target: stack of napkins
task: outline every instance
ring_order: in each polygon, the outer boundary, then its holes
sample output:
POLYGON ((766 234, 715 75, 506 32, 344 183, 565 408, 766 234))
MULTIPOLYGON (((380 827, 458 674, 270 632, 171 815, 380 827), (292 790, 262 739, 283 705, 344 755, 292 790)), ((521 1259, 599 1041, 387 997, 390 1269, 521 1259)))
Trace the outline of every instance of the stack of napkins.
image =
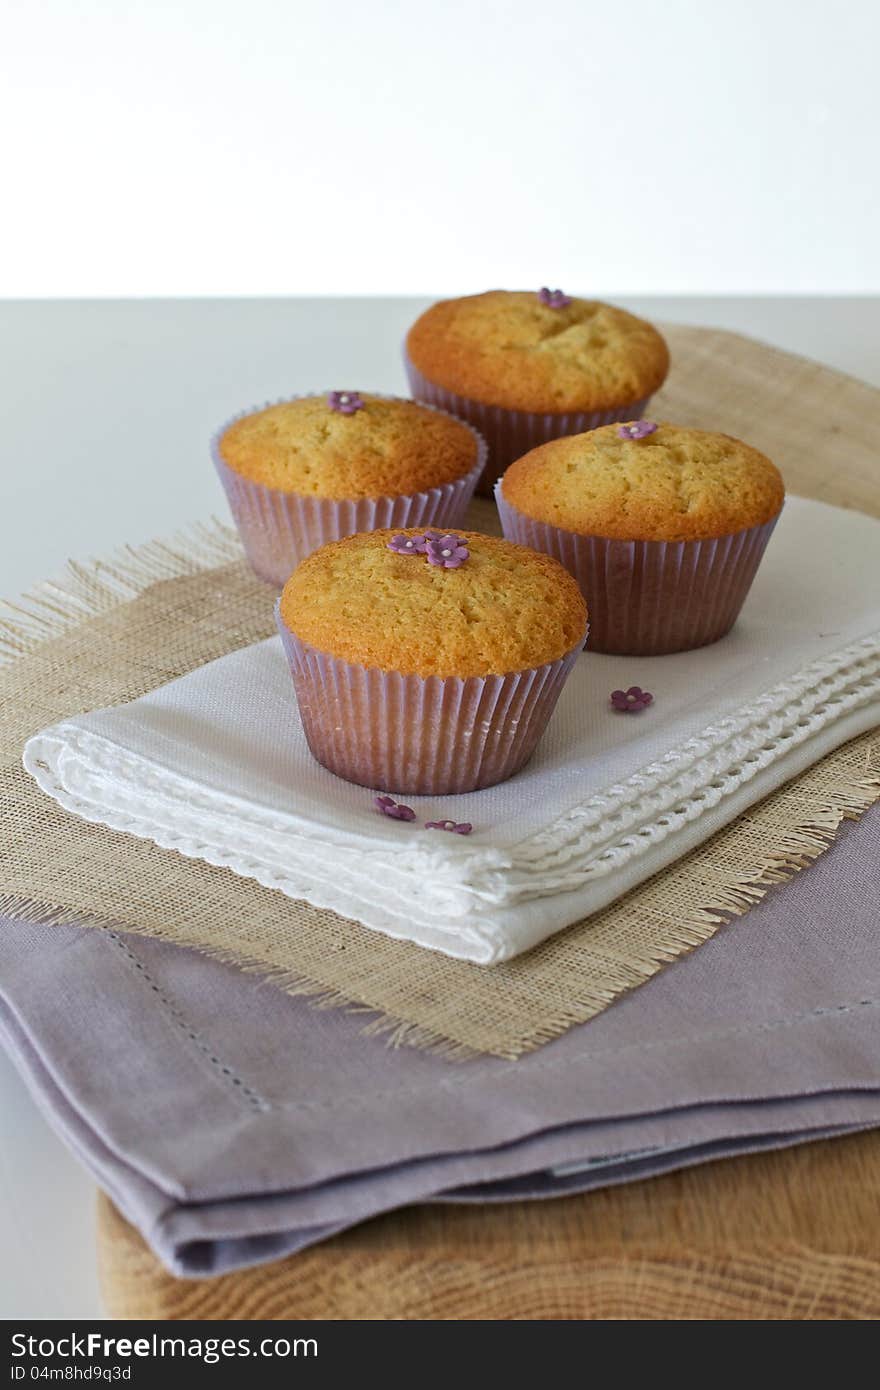
POLYGON ((0 921, 0 1032, 46 1116, 171 1270, 187 1275, 216 1273, 294 1252, 378 1212, 424 1200, 487 1201, 556 1195, 647 1176, 733 1153, 778 1146, 880 1124, 880 962, 877 949, 880 890, 877 872, 878 807, 858 825, 844 827, 828 852, 704 945, 592 1020, 517 1062, 481 1057, 454 1066, 441 1057, 362 1036, 363 1014, 317 1009, 252 975, 167 943, 105 930, 0 921))
POLYGON ((24 763, 46 792, 75 814, 206 860, 381 931, 466 960, 489 964, 509 958, 609 903, 696 846, 753 803, 845 741, 880 723, 880 522, 794 497, 786 506, 735 631, 721 642, 694 652, 651 658, 581 655, 532 763, 501 786, 453 798, 404 798, 420 820, 471 821, 474 832, 467 838, 384 817, 373 810, 372 790, 344 783, 313 762, 306 745, 278 638, 227 656, 124 707, 95 712, 54 726, 29 740, 24 763), (650 689, 654 703, 639 714, 614 712, 609 692, 634 685, 650 689))

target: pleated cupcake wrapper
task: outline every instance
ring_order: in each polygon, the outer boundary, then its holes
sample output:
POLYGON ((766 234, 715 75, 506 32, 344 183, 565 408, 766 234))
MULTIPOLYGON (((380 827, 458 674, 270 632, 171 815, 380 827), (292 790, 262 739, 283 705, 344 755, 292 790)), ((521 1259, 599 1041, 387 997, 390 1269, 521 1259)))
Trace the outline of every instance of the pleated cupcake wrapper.
POLYGON ((377 791, 403 795, 452 795, 491 786, 512 776, 528 761, 547 725, 582 644, 552 663, 508 675, 464 678, 418 677, 358 666, 316 650, 294 635, 283 621, 276 604, 276 619, 290 667, 303 726, 311 752, 318 762, 342 778, 377 791))
MULTIPOLYGON (((333 500, 285 492, 261 485, 230 469, 221 456, 219 445, 224 432, 237 420, 272 405, 302 398, 296 396, 243 410, 224 423, 211 439, 211 454, 251 567, 260 579, 281 588, 301 560, 323 544, 355 533, 387 528, 434 527, 449 530, 460 525, 486 462, 487 444, 475 429, 478 459, 473 469, 460 479, 424 491, 393 497, 333 500)), ((390 400, 403 398, 382 396, 390 400)))
POLYGON ((678 542, 613 540, 576 534, 528 517, 504 499, 500 482, 494 492, 506 538, 556 557, 578 581, 590 613, 590 651, 626 655, 658 655, 700 647, 718 640, 731 629, 741 610, 778 517, 761 525, 715 539, 678 542))
POLYGON ((652 397, 646 397, 623 407, 602 410, 549 413, 523 412, 485 404, 456 394, 432 382, 415 367, 404 351, 404 362, 413 398, 421 403, 440 408, 478 430, 488 443, 488 460, 485 471, 477 485, 477 492, 491 496, 493 484, 513 461, 534 448, 553 439, 583 432, 611 423, 641 419, 652 397))

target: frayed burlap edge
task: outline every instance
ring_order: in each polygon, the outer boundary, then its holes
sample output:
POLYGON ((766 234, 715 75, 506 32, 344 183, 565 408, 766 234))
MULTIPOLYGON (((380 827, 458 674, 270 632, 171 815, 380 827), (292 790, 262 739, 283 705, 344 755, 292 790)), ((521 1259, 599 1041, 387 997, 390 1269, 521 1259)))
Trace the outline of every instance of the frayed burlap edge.
POLYGON ((213 517, 208 523, 191 526, 166 540, 154 540, 139 546, 123 545, 108 558, 84 562, 69 561, 62 579, 41 582, 17 601, 0 599, 0 665, 32 653, 44 642, 52 641, 88 620, 134 599, 155 583, 186 577, 210 568, 242 560, 242 549, 235 530, 213 517))

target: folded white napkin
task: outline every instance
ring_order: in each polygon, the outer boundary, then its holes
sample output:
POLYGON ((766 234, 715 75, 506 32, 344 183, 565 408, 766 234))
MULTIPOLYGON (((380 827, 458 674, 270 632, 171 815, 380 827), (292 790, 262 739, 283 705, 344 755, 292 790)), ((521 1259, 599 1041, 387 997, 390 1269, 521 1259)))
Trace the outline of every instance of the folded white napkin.
POLYGON ((219 660, 124 707, 102 710, 54 726, 29 740, 24 765, 49 795, 79 816, 203 859, 389 934, 481 964, 507 959, 604 906, 714 833, 742 811, 841 743, 880 722, 880 523, 853 513, 792 497, 777 527, 742 617, 727 639, 698 651, 650 659, 583 653, 535 756, 521 774, 497 787, 451 798, 406 798, 420 820, 472 821, 474 831, 466 837, 386 818, 372 809, 372 791, 339 780, 314 762, 305 743, 281 646, 277 637, 219 660), (633 684, 651 690, 655 702, 639 714, 613 712, 608 694, 633 684))

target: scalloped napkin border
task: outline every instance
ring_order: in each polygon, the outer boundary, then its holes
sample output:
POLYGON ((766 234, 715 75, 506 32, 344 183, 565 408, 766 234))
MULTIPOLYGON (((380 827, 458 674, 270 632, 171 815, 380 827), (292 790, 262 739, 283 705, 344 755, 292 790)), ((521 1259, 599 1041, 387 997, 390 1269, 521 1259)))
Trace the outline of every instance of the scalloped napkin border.
POLYGON ((42 730, 24 746, 24 765, 44 791, 72 813, 234 872, 320 909, 329 909, 382 933, 482 965, 497 965, 603 908, 726 825, 734 816, 849 738, 880 724, 880 636, 875 591, 880 582, 880 521, 792 496, 740 626, 720 645, 643 663, 658 697, 650 713, 635 720, 608 712, 607 690, 630 679, 634 660, 586 654, 575 666, 541 753, 514 781, 446 802, 450 814, 476 822, 476 834, 465 841, 376 817, 369 793, 318 771, 292 712, 289 673, 277 638, 233 653, 162 687, 126 709, 100 709, 42 730))
MULTIPOLYGON (((393 937, 486 966, 511 958, 601 908, 669 864, 747 807, 854 735, 880 724, 880 636, 878 632, 804 667, 728 717, 675 745, 615 786, 607 786, 508 849, 497 843, 466 845, 387 825, 373 814, 370 797, 328 778, 328 802, 317 811, 264 805, 265 785, 252 769, 253 752, 243 744, 234 781, 215 789, 203 774, 185 774, 186 749, 170 743, 159 752, 151 734, 156 717, 163 745, 169 716, 199 728, 205 711, 224 703, 232 715, 232 730, 209 724, 198 762, 208 768, 248 713, 254 684, 273 694, 265 701, 272 728, 290 707, 288 672, 274 639, 231 659, 190 675, 182 691, 168 690, 174 706, 127 713, 121 725, 99 711, 91 728, 69 720, 39 733, 26 744, 22 761, 42 790, 75 815, 236 873, 320 909, 331 909, 393 937), (335 821, 340 795, 350 810, 361 805, 358 827, 347 831, 335 821)), ((313 765, 304 745, 284 780, 298 787, 313 765)), ((573 706, 591 700, 592 679, 585 661, 573 706)), ((476 820, 485 820, 490 792, 467 798, 476 820)), ((628 728, 615 718, 615 734, 628 743, 628 728)))
POLYGON ((103 704, 126 701, 224 653, 265 637, 272 622, 265 592, 239 559, 238 539, 220 525, 173 543, 157 543, 90 567, 74 566, 66 584, 47 585, 13 612, 0 633, 10 663, 0 668, 2 754, 0 808, 6 833, 0 859, 0 910, 34 920, 116 926, 198 949, 263 975, 290 992, 310 995, 323 1006, 357 1006, 373 1015, 366 1030, 457 1058, 484 1052, 515 1059, 592 1015, 708 936, 828 847, 842 819, 857 816, 880 796, 880 739, 869 733, 838 749, 668 870, 592 917, 491 971, 384 938, 333 913, 310 907, 218 869, 68 815, 39 791, 18 762, 27 735, 57 719, 103 704))

